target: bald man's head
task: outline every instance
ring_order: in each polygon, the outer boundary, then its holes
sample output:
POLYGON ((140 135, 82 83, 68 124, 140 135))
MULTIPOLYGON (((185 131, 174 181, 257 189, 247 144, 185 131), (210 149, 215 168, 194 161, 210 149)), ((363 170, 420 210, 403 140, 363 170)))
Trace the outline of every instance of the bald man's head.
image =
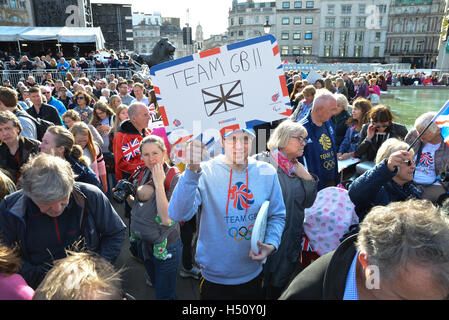
POLYGON ((324 89, 317 90, 314 98, 312 110, 312 114, 313 118, 319 122, 325 122, 329 120, 333 115, 337 114, 338 111, 337 106, 337 101, 335 97, 328 89, 324 89))

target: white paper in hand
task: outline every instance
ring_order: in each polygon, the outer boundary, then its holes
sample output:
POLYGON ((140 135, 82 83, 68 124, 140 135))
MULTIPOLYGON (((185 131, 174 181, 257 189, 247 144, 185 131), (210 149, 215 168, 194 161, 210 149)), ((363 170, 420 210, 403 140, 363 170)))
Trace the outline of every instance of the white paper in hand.
POLYGON ((259 249, 257 245, 258 240, 259 241, 264 244, 267 221, 269 202, 270 201, 265 201, 260 208, 255 221, 252 233, 251 240, 251 247, 252 251, 256 254, 259 254, 259 249))

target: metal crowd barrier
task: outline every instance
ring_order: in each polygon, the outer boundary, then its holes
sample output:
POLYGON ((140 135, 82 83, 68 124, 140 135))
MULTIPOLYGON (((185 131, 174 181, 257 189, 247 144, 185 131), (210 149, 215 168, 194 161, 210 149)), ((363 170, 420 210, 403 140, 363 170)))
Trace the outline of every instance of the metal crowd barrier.
MULTIPOLYGON (((2 85, 4 80, 9 80, 12 86, 16 87, 19 81, 25 82, 29 76, 34 76, 36 83, 42 83, 45 73, 50 73, 52 77, 50 78, 54 81, 59 79, 64 81, 67 72, 62 72, 57 70, 51 69, 44 70, 41 69, 37 70, 6 70, 0 71, 0 85, 2 85)), ((102 69, 91 68, 85 69, 70 73, 75 77, 80 76, 84 73, 87 77, 94 80, 104 78, 108 79, 108 78, 112 73, 117 77, 115 78, 122 77, 126 79, 131 79, 133 75, 136 71, 129 69, 118 69, 106 68, 102 69)))
POLYGON ((335 73, 340 70, 344 72, 358 71, 367 72, 381 72, 391 70, 392 72, 396 72, 399 70, 411 70, 411 64, 367 64, 362 63, 358 64, 356 63, 352 64, 348 63, 324 63, 310 64, 302 63, 298 64, 294 63, 288 63, 283 65, 284 71, 301 71, 308 72, 312 70, 321 71, 326 71, 330 72, 335 73))

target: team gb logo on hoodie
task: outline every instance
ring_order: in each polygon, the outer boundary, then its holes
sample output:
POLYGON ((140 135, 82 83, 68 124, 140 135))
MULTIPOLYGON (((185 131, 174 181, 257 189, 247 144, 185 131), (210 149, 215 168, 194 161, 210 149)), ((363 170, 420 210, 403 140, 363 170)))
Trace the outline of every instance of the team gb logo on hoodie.
POLYGON ((232 186, 229 192, 230 192, 230 200, 233 200, 233 207, 239 210, 245 210, 251 207, 252 204, 254 204, 254 196, 253 194, 243 182, 237 182, 236 185, 232 186))

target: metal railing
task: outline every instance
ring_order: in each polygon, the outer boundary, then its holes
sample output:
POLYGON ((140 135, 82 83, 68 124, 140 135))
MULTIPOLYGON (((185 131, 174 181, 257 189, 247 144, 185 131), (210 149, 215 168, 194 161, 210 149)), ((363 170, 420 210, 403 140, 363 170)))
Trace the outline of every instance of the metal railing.
MULTIPOLYGON (((34 76, 36 83, 40 84, 44 79, 44 75, 47 73, 51 74, 51 78, 53 81, 58 79, 65 81, 65 78, 67 71, 60 71, 53 69, 40 69, 38 70, 6 70, 0 71, 0 84, 3 84, 3 81, 8 80, 13 87, 16 87, 19 81, 25 82, 29 76, 34 76)), ((83 69, 76 72, 71 72, 74 77, 77 75, 80 76, 84 73, 88 78, 95 80, 95 79, 108 78, 112 73, 117 77, 115 78, 122 77, 126 79, 131 79, 134 73, 135 73, 139 70, 125 69, 118 69, 106 68, 102 69, 91 68, 87 69, 83 69)))
POLYGON ((366 63, 325 63, 310 64, 302 63, 298 64, 294 63, 283 64, 284 71, 301 71, 308 72, 313 70, 318 71, 327 71, 333 73, 340 71, 347 72, 355 71, 368 72, 381 72, 391 70, 392 72, 396 72, 400 70, 410 70, 412 65, 403 63, 395 64, 382 64, 376 63, 372 64, 366 63))

